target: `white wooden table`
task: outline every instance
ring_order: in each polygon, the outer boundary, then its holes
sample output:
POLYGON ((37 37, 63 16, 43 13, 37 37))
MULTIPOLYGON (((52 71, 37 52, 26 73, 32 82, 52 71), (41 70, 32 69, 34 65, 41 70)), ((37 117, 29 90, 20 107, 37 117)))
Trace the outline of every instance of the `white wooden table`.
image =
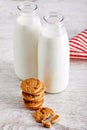
MULTIPOLYGON (((24 1, 22 0, 0 0, 0 130, 43 130, 47 129, 41 126, 41 124, 35 122, 32 116, 33 112, 34 111, 27 110, 24 106, 22 100, 20 86, 19 88, 20 81, 15 74, 14 70, 13 61, 13 30, 15 18, 16 9, 16 5, 21 1, 24 1)), ((51 130, 87 130, 87 60, 71 60, 70 67, 70 78, 68 88, 63 93, 57 94, 46 94, 44 106, 48 106, 54 108, 55 112, 60 114, 61 118, 61 120, 56 124, 52 126, 51 130)), ((65 25, 67 29, 70 38, 71 37, 75 35, 86 28, 87 28, 87 0, 48 0, 46 3, 46 0, 39 0, 38 2, 40 6, 40 14, 44 14, 47 12, 46 8, 50 11, 55 10, 61 12, 65 17, 65 25)))

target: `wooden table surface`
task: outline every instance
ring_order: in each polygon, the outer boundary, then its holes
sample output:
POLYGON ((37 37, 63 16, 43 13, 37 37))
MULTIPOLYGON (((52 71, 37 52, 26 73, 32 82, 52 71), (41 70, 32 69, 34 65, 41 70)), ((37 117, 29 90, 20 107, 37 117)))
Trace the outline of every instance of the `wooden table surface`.
MULTIPOLYGON (((17 10, 16 12, 16 7, 22 0, 0 0, 0 130, 44 130, 47 128, 43 128, 40 124, 35 122, 32 116, 33 115, 33 111, 27 110, 24 106, 22 101, 21 92, 19 85, 21 81, 18 79, 14 71, 13 58, 13 33, 14 23, 16 16, 17 10)), ((70 75, 69 84, 67 88, 64 92, 57 94, 46 94, 44 106, 52 107, 55 111, 55 112, 60 114, 61 118, 61 120, 56 124, 51 127, 51 130, 87 130, 87 60, 76 60, 74 59, 70 61, 70 75)), ((39 11, 41 16, 47 13, 47 11, 58 11, 62 13, 65 17, 65 25, 67 29, 68 35, 69 33, 69 38, 86 29, 87 25, 87 0, 47 0, 49 1, 43 0, 42 0, 37 1, 40 7, 39 11)))

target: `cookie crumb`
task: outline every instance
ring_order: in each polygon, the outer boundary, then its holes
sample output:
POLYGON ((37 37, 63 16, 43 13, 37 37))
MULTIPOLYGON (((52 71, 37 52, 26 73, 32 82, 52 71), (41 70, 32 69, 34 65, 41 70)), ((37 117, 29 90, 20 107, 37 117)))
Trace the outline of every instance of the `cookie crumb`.
POLYGON ((56 115, 53 116, 51 120, 52 125, 53 124, 57 122, 58 120, 59 122, 60 116, 56 114, 56 115))
POLYGON ((51 122, 43 121, 42 120, 42 125, 47 128, 51 128, 51 122))

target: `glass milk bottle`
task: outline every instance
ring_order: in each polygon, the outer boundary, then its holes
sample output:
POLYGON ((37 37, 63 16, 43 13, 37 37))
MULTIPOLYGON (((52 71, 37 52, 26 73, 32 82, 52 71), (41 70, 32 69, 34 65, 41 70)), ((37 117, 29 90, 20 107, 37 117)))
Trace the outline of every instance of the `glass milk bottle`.
POLYGON ((43 17, 44 23, 41 32, 38 48, 38 77, 46 86, 46 92, 53 93, 55 93, 63 91, 67 87, 69 78, 69 43, 67 33, 63 24, 64 17, 56 13, 52 13, 45 17, 43 17))
POLYGON ((36 4, 32 3, 25 3, 21 4, 21 5, 17 7, 20 13, 21 14, 17 17, 16 21, 14 37, 14 61, 15 71, 17 75, 20 79, 24 79, 32 77, 37 78, 37 48, 39 35, 41 26, 39 16, 38 18, 37 9, 38 8, 36 4))

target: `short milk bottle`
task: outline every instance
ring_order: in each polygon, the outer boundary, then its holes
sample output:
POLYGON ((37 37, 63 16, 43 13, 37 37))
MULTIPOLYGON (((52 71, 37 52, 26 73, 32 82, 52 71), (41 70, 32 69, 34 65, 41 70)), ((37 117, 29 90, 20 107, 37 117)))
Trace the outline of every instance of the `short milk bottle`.
POLYGON ((37 78, 37 48, 39 35, 41 26, 39 17, 37 13, 38 6, 35 4, 31 2, 32 3, 23 3, 21 4, 17 7, 19 11, 19 15, 16 20, 15 30, 14 35, 14 61, 15 71, 17 75, 20 79, 26 79, 32 77, 37 78))
POLYGON ((47 16, 43 17, 43 26, 41 32, 38 48, 38 77, 46 86, 46 92, 53 93, 55 93, 63 91, 67 87, 69 78, 69 43, 67 33, 65 28, 63 24, 64 17, 61 15, 55 12, 56 13, 52 13, 47 16))

